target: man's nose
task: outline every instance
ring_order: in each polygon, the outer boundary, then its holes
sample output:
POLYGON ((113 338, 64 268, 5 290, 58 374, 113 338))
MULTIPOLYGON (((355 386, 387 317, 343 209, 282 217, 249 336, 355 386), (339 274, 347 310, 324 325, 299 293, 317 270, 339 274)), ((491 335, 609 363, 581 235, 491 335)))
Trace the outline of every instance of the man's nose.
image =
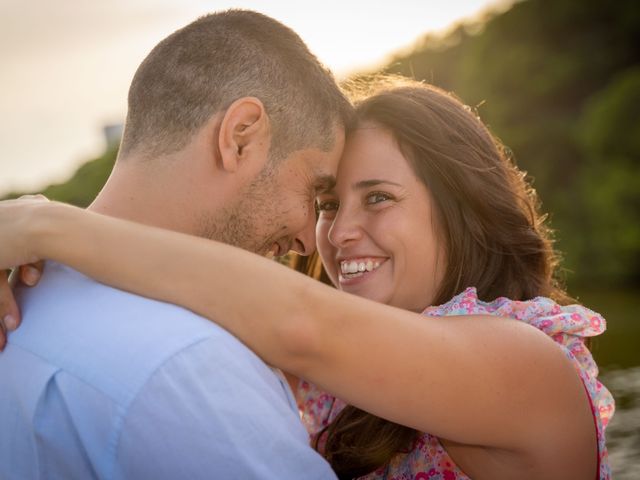
POLYGON ((292 250, 303 256, 309 256, 315 251, 316 247, 315 227, 316 223, 315 210, 312 208, 307 210, 307 221, 304 227, 296 236, 293 241, 292 250))

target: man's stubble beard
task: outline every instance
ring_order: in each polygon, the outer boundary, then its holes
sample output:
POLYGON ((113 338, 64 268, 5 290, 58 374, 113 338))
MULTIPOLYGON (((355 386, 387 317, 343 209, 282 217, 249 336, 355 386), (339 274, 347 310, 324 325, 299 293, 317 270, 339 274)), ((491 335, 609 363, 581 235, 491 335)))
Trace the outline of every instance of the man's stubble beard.
POLYGON ((278 217, 277 213, 279 196, 277 177, 277 167, 272 166, 271 161, 253 181, 238 194, 236 200, 214 213, 205 213, 200 220, 200 236, 232 245, 262 255, 266 254, 279 237, 278 232, 287 228, 283 225, 278 227, 278 217))

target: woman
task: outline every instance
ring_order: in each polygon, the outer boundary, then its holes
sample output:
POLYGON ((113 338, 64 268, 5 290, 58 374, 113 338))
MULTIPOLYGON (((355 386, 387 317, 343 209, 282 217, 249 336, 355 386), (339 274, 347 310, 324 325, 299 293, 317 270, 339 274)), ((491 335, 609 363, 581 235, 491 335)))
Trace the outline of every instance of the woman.
POLYGON ((610 478, 603 430, 614 408, 610 394, 596 379, 597 369, 583 340, 604 331, 604 319, 581 306, 562 306, 568 299, 554 281, 556 258, 537 209, 535 195, 480 121, 455 98, 435 88, 413 83, 378 92, 357 104, 359 122, 349 136, 334 191, 318 197, 317 247, 335 290, 264 259, 229 246, 104 217, 62 205, 23 201, 5 203, 0 219, 20 249, 7 248, 0 255, 0 268, 46 257, 63 262, 106 283, 181 305, 219 322, 270 363, 302 379, 297 392, 303 417, 315 444, 342 478, 393 479, 610 478), (30 222, 10 221, 17 215, 30 222))

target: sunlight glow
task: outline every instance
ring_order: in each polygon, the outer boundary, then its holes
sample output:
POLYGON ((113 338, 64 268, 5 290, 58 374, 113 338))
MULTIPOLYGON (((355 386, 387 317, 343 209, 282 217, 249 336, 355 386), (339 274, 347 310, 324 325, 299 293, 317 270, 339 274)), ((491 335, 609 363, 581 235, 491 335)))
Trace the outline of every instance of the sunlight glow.
POLYGON ((465 0, 433 1, 423 0, 397 0, 393 2, 328 0, 320 3, 278 1, 266 2, 254 1, 151 0, 96 2, 82 2, 78 0, 40 1, 25 3, 18 0, 3 0, 0 4, 0 54, 4 60, 0 75, 0 103, 3 115, 0 121, 0 144, 3 148, 0 164, 0 195, 12 189, 36 189, 55 181, 62 181, 83 162, 102 153, 104 146, 102 128, 104 124, 122 122, 125 116, 127 90, 135 69, 151 48, 165 36, 203 14, 232 7, 258 10, 281 21, 299 33, 319 59, 335 72, 339 78, 383 64, 391 53, 410 46, 426 32, 442 30, 457 20, 475 15, 488 7, 504 9, 510 1, 465 0))

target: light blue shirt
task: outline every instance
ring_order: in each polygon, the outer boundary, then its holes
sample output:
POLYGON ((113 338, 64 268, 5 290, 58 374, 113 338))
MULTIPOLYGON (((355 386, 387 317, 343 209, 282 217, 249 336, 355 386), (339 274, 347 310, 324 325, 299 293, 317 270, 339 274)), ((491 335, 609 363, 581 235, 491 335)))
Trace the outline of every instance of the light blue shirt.
POLYGON ((180 307, 140 297, 98 283, 60 264, 48 263, 39 286, 17 291, 24 320, 20 329, 11 335, 5 352, 0 355, 0 480, 58 479, 244 479, 336 479, 323 458, 309 446, 307 434, 298 417, 296 405, 287 384, 239 340, 217 325, 180 307))

